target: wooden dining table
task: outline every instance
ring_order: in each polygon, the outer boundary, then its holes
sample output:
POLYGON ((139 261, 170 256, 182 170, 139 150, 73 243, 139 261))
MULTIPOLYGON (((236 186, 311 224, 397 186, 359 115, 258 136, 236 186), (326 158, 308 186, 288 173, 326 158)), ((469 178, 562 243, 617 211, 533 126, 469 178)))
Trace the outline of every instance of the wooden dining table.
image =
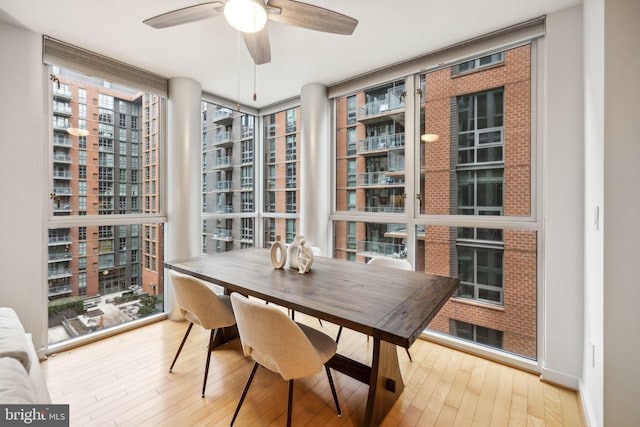
POLYGON ((164 262, 165 267, 224 287, 227 292, 236 292, 258 298, 371 336, 373 340, 373 352, 370 366, 337 353, 329 362, 330 367, 369 385, 369 391, 361 426, 379 426, 404 389, 396 346, 407 348, 420 336, 429 323, 459 286, 459 280, 455 278, 364 264, 323 257, 315 257, 310 272, 300 275, 297 269, 276 269, 272 267, 269 249, 251 248, 164 262))

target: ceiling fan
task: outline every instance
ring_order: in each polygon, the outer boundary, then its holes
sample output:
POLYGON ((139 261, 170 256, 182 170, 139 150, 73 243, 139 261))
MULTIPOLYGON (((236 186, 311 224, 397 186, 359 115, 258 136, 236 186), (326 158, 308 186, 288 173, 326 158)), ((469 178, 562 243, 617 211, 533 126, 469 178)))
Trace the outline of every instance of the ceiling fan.
POLYGON ((241 32, 246 46, 256 65, 265 64, 271 62, 271 55, 269 37, 265 23, 269 20, 285 24, 323 32, 346 35, 351 35, 358 24, 358 20, 328 9, 292 0, 226 0, 225 2, 217 1, 203 3, 175 10, 144 20, 143 23, 157 29, 175 26, 217 16, 223 10, 228 22, 241 32))

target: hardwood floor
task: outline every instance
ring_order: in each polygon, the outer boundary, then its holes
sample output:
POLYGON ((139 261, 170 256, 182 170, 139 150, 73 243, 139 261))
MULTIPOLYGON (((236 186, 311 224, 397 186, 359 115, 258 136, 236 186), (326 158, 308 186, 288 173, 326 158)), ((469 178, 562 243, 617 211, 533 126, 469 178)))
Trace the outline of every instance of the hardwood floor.
MULTIPOLYGON (((53 402, 70 404, 71 426, 85 427, 92 426, 228 426, 252 364, 242 353, 238 338, 212 352, 206 398, 200 397, 209 332, 195 326, 172 373, 167 371, 188 323, 166 320, 88 345, 50 356, 42 365, 53 402)), ((399 349, 399 358, 406 389, 383 422, 383 426, 584 426, 581 406, 577 393, 541 382, 537 376, 423 340, 419 340, 411 347, 412 363, 403 349, 399 349)), ((363 414, 368 387, 338 372, 333 373, 343 413, 341 419, 336 415, 325 371, 294 383, 293 426, 355 426, 363 414)), ((235 426, 285 426, 287 385, 279 376, 259 368, 235 426)), ((344 329, 338 351, 368 364, 372 344, 364 335, 344 329)), ((316 319, 297 314, 296 318, 335 337, 337 326, 325 323, 321 328, 316 319)))

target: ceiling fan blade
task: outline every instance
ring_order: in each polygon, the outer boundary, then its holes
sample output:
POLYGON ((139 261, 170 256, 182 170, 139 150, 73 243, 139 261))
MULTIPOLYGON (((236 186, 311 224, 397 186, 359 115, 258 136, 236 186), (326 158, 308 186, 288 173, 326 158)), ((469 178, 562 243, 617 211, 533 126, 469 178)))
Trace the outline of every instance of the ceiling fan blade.
POLYGON ((215 16, 223 9, 224 3, 219 1, 214 1, 187 7, 175 10, 147 19, 142 22, 156 29, 158 29, 175 26, 200 20, 215 16))
POLYGON ((268 63, 271 61, 271 55, 269 37, 266 25, 263 29, 255 33, 241 33, 243 37, 245 44, 255 63, 257 65, 268 63))
POLYGON ((274 8, 281 9, 280 13, 267 13, 268 19, 281 23, 318 31, 346 35, 351 35, 358 24, 358 20, 322 7, 312 5, 292 0, 269 0, 267 4, 267 9, 274 8))

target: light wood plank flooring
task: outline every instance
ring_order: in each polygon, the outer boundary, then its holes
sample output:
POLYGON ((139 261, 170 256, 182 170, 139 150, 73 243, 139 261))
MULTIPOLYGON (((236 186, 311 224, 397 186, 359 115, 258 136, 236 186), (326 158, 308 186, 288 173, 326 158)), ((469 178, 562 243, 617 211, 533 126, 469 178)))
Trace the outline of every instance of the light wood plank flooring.
MULTIPOLYGON (((200 397, 209 332, 195 326, 171 375, 168 368, 187 326, 186 322, 177 322, 167 320, 52 356, 41 363, 53 402, 70 404, 71 426, 85 427, 92 426, 228 426, 253 362, 244 357, 237 339, 213 351, 205 399, 200 397)), ((383 426, 585 426, 577 393, 541 382, 537 376, 423 340, 419 340, 411 347, 412 363, 403 349, 399 349, 399 358, 406 389, 384 421, 383 426)), ((368 387, 340 373, 333 373, 344 416, 337 417, 325 373, 297 381, 294 393, 293 426, 357 426, 363 414, 368 387)), ((285 426, 287 385, 279 376, 264 369, 259 369, 235 425, 240 426, 285 426)), ((372 343, 364 335, 344 329, 338 351, 368 364, 372 343)), ((338 327, 325 323, 321 328, 316 319, 297 314, 295 318, 335 336, 338 327)))

